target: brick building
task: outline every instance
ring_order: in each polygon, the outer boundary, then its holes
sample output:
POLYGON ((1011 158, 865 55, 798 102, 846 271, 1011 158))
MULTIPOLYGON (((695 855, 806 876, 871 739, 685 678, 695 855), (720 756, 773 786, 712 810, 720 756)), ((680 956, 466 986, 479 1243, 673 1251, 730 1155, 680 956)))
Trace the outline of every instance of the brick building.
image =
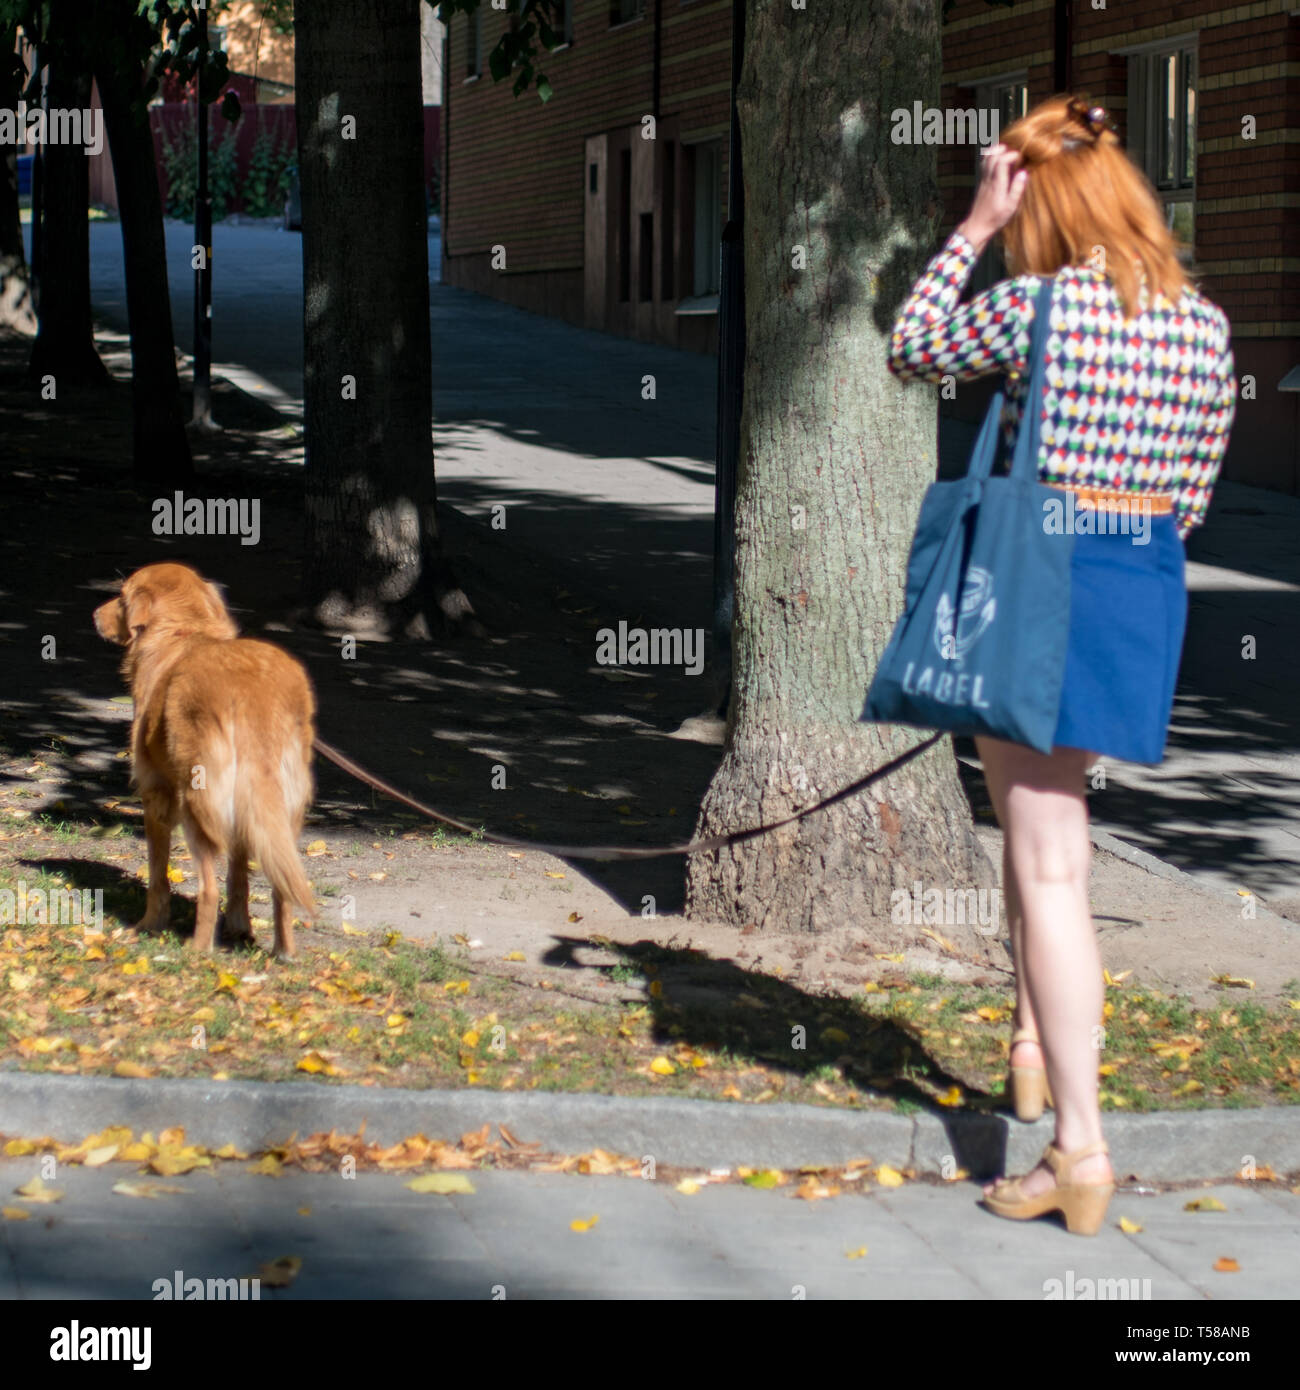
POLYGON ((730 97, 732 0, 567 0, 564 22, 568 43, 542 63, 555 94, 544 106, 533 92, 515 100, 509 81, 494 84, 486 60, 509 18, 482 5, 475 16, 456 16, 449 28, 444 107, 443 277, 447 282, 586 326, 705 352, 716 351, 720 237, 726 202, 730 97), (641 136, 646 118, 655 120, 654 140, 641 136))
MULTIPOLYGON (((568 0, 565 21, 568 44, 543 62, 556 94, 544 107, 533 94, 515 101, 508 82, 493 84, 486 59, 508 17, 490 9, 452 23, 445 62, 443 276, 448 282, 587 326, 705 352, 717 351, 718 241, 726 210, 732 0, 568 0), (655 140, 640 136, 648 116, 656 118, 655 140)), ((1104 8, 1061 0, 1017 0, 1012 8, 957 0, 943 29, 943 109, 998 110, 1002 124, 1062 86, 1087 93, 1107 108, 1134 158, 1148 172, 1173 225, 1192 246, 1191 267, 1205 291, 1230 316, 1241 394, 1224 476, 1300 494, 1300 97, 1300 14, 1292 0, 1221 6, 1201 0, 1134 0, 1104 8)), ((965 214, 973 188, 978 149, 954 143, 938 150, 945 233, 965 214)), ((975 418, 987 394, 982 382, 943 407, 959 418, 975 418)), ((990 258, 971 282, 978 289, 1003 272, 990 258)))

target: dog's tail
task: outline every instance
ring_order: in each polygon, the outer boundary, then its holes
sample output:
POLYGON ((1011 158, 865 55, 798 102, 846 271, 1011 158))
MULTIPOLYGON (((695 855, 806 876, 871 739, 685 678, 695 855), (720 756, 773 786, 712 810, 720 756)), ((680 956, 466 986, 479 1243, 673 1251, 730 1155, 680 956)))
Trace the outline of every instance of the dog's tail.
POLYGON ((309 766, 285 756, 278 779, 269 772, 259 778, 251 778, 242 784, 238 819, 240 836, 277 893, 309 917, 315 913, 316 905, 295 841, 295 828, 311 795, 309 766))

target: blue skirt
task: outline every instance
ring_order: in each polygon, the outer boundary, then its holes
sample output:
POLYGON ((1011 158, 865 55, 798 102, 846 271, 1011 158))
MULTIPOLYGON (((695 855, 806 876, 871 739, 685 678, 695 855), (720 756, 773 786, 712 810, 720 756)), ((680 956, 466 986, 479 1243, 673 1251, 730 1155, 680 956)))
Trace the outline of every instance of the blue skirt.
POLYGON ((1184 570, 1184 552, 1173 515, 1148 517, 1145 544, 1136 543, 1143 537, 1122 533, 1076 534, 1071 571, 1070 626, 1061 703, 1053 743, 1124 761, 1156 765, 1163 756, 1182 650, 1188 607, 1184 570))

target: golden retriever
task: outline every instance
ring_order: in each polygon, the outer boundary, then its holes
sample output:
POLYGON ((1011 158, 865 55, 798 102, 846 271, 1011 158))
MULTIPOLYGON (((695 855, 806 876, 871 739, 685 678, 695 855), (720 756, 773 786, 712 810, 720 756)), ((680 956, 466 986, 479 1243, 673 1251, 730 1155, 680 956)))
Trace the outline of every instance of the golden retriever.
POLYGON ((315 903, 295 844, 313 793, 311 765, 316 700, 305 669, 293 657, 267 642, 242 638, 218 590, 186 565, 162 562, 139 569, 124 582, 120 595, 94 610, 94 622, 99 635, 126 648, 122 670, 135 704, 131 740, 133 779, 142 796, 150 864, 146 911, 136 930, 159 933, 168 926, 170 890, 167 873, 172 828, 180 822, 200 873, 193 947, 211 952, 217 918, 216 855, 228 854, 228 894, 224 925, 227 939, 252 941, 248 896, 249 854, 257 859, 273 888, 275 953, 282 958, 294 955, 293 906, 310 914, 315 903))

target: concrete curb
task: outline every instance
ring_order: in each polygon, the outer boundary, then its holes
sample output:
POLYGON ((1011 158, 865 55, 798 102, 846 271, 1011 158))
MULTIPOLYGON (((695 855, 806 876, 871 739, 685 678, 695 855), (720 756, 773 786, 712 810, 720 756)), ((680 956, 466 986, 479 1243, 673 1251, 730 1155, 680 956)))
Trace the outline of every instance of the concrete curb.
MULTIPOLYGON (((0 1134, 75 1142, 110 1125, 129 1125, 136 1133, 183 1124, 190 1142, 258 1151, 298 1135, 331 1130, 354 1134, 364 1120, 368 1137, 387 1144, 416 1133, 449 1140, 487 1124, 506 1124, 520 1140, 538 1142, 545 1151, 580 1154, 597 1147, 674 1166, 707 1168, 746 1165, 779 1168, 867 1159, 946 1178, 963 1167, 977 1177, 1026 1170, 1037 1159, 1052 1133, 1051 1116, 1027 1126, 1000 1115, 854 1112, 781 1103, 757 1107, 690 1099, 475 1091, 417 1091, 339 1086, 310 1082, 277 1083, 175 1079, 139 1080, 2 1072, 0 1076, 0 1134)), ((1300 1170, 1300 1111, 1300 1107, 1107 1116, 1106 1131, 1117 1173, 1157 1181, 1231 1178, 1250 1160, 1280 1173, 1300 1170)))

